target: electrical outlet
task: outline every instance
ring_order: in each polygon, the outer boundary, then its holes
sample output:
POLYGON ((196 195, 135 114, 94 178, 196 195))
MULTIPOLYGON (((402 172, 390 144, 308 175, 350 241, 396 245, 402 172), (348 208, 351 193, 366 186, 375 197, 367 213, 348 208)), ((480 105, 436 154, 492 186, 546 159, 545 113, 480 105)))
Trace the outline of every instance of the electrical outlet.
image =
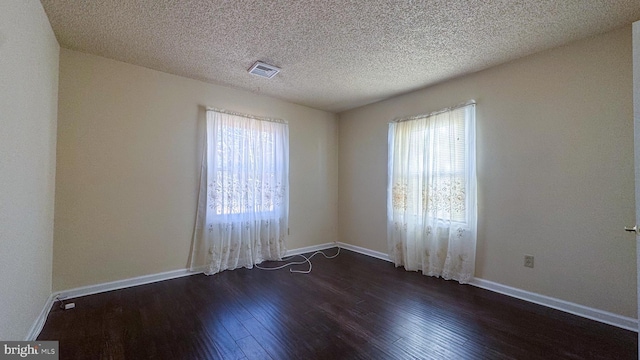
POLYGON ((524 265, 525 267, 534 268, 534 256, 532 255, 525 255, 524 258, 524 265))

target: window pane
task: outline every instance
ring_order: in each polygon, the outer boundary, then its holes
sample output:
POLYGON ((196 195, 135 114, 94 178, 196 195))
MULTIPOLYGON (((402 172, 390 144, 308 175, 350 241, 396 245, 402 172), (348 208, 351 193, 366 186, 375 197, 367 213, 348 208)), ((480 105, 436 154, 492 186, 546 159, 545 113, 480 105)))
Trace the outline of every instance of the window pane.
POLYGON ((391 198, 393 208, 403 211, 412 216, 426 216, 439 219, 460 222, 466 222, 467 185, 466 168, 465 109, 454 109, 454 110, 418 119, 396 123, 390 128, 393 143, 395 147, 393 163, 395 168, 390 170, 393 175, 393 182, 391 198))
POLYGON ((251 213, 264 213, 273 212, 284 200, 285 183, 283 179, 288 166, 285 162, 287 158, 284 153, 287 132, 282 129, 288 125, 281 123, 274 123, 239 117, 226 114, 224 121, 216 122, 214 128, 215 147, 214 151, 215 159, 209 173, 213 181, 209 183, 210 205, 217 215, 227 215, 251 213))

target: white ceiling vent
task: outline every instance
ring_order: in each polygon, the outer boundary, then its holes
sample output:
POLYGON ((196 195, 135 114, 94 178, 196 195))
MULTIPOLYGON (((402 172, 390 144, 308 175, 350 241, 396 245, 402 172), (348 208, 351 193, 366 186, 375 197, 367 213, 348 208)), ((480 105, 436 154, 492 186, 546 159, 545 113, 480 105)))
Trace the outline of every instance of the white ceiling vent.
POLYGON ((277 74, 281 69, 277 67, 258 61, 252 65, 248 72, 255 75, 266 78, 271 78, 277 74))

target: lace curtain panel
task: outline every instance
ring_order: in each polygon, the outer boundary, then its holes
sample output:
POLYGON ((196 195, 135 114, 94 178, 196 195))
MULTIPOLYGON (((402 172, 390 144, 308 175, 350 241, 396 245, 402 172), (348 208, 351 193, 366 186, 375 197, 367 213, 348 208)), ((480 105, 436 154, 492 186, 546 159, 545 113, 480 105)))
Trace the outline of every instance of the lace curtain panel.
POLYGON ((264 260, 280 260, 286 251, 285 240, 288 232, 289 178, 289 168, 288 127, 287 123, 271 120, 260 120, 252 117, 219 111, 207 110, 206 147, 203 157, 198 204, 190 264, 191 270, 202 270, 209 275, 225 270, 243 267, 251 268, 264 260))
POLYGON ((476 206, 475 145, 475 103, 470 103, 463 106, 420 117, 390 123, 388 138, 389 145, 388 184, 388 242, 390 259, 398 266, 404 266, 406 270, 419 271, 426 275, 453 279, 463 283, 469 282, 474 277, 476 240, 476 206))

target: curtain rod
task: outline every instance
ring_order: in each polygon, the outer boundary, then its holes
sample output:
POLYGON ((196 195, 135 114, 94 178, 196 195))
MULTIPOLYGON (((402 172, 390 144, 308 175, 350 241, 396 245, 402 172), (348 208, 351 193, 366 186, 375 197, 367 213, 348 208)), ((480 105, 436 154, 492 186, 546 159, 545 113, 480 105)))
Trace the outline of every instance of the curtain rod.
POLYGON ((429 113, 416 115, 394 119, 392 122, 401 122, 419 119, 426 118, 437 115, 442 113, 471 105, 475 105, 477 101, 473 100, 469 100, 469 101, 450 107, 439 110, 429 113))
POLYGON ((206 111, 212 111, 225 114, 244 117, 260 121, 264 121, 271 122, 287 124, 288 122, 285 120, 280 119, 276 118, 272 118, 256 116, 254 115, 241 113, 228 110, 210 107, 206 107, 206 111))

